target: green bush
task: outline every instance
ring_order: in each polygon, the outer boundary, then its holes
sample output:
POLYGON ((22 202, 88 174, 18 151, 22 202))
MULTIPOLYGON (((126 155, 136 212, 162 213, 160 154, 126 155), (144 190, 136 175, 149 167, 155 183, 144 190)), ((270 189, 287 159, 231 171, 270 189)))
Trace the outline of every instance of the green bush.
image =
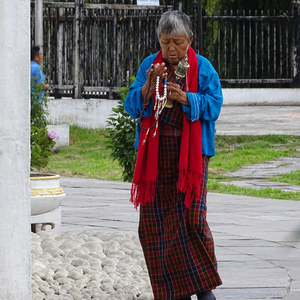
MULTIPOLYGON (((107 130, 108 134, 106 141, 107 147, 112 150, 111 157, 115 160, 117 159, 123 170, 122 176, 124 181, 128 182, 132 181, 135 167, 136 157, 136 153, 134 145, 136 129, 137 120, 132 119, 129 115, 124 108, 124 101, 128 93, 129 89, 129 85, 123 88, 119 88, 120 92, 118 93, 120 96, 117 107, 112 109, 114 113, 110 117, 107 122, 108 126, 107 130)), ((131 84, 135 79, 133 75, 130 79, 131 84)))
POLYGON ((56 143, 53 139, 53 137, 58 140, 59 136, 56 132, 52 132, 48 133, 47 128, 46 130, 48 111, 48 96, 45 92, 43 96, 40 95, 43 89, 40 85, 35 82, 35 76, 31 80, 31 170, 36 169, 40 170, 42 168, 47 166, 49 161, 49 156, 53 154, 53 148, 56 143), (40 98, 42 101, 39 103, 40 98))
POLYGON ((53 153, 53 147, 56 143, 54 140, 47 135, 48 133, 47 129, 43 128, 38 128, 34 126, 31 126, 31 169, 35 168, 39 170, 43 167, 46 167, 49 161, 49 155, 50 157, 53 153))
POLYGON ((43 89, 40 85, 35 82, 35 78, 34 76, 31 80, 31 125, 32 125, 39 128, 45 128, 47 123, 48 109, 48 97, 46 93, 41 97, 41 93, 43 89), (40 98, 42 99, 41 103, 39 103, 40 98))

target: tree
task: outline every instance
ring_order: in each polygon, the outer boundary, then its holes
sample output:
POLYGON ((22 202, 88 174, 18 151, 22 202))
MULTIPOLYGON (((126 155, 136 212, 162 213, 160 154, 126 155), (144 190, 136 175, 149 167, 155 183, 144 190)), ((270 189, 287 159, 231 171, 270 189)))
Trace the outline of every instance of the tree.
POLYGON ((273 1, 265 0, 202 0, 203 9, 209 11, 213 10, 215 11, 219 10, 221 11, 228 10, 226 11, 234 10, 232 11, 241 10, 270 10, 283 11, 290 10, 292 5, 293 0, 271 0, 273 1))

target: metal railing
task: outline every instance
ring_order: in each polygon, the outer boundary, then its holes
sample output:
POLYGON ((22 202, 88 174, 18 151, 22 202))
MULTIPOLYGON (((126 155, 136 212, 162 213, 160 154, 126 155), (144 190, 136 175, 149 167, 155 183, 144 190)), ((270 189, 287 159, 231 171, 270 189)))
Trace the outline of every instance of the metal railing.
MULTIPOLYGON (((128 83, 129 77, 136 74, 140 64, 145 57, 159 50, 159 44, 157 40, 155 31, 161 14, 167 10, 186 6, 180 5, 180 1, 160 1, 161 5, 157 7, 145 7, 134 5, 135 0, 114 0, 110 1, 90 0, 88 4, 82 0, 75 0, 75 2, 43 2, 43 45, 45 72, 49 82, 54 89, 49 93, 57 97, 68 96, 76 98, 86 97, 113 98, 118 88, 128 83)), ((209 59, 219 74, 223 86, 247 86, 300 87, 300 2, 295 2, 291 12, 236 12, 203 14, 203 55, 209 59)), ((194 1, 193 11, 190 15, 193 22, 195 37, 193 47, 198 54, 200 45, 198 4, 194 1)), ((31 26, 32 44, 34 44, 35 28, 35 3, 32 2, 31 26)))
POLYGON ((223 83, 232 84, 272 84, 288 84, 285 86, 290 86, 294 84, 296 74, 294 74, 295 68, 299 62, 299 57, 294 56, 295 46, 300 41, 295 41, 293 33, 296 29, 295 23, 296 17, 292 15, 288 15, 288 12, 276 14, 276 12, 259 12, 255 11, 254 14, 245 11, 233 13, 232 10, 228 15, 225 11, 223 16, 219 11, 217 15, 203 16, 203 32, 205 33, 204 46, 204 56, 208 58, 216 68, 223 83))

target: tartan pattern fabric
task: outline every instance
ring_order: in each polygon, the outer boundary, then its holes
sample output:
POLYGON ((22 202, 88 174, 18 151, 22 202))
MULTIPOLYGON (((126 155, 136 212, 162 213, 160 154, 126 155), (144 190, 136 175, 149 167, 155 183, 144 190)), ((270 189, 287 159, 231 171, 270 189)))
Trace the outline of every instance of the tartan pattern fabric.
POLYGON ((159 134, 161 135, 165 135, 164 132, 168 131, 166 132, 174 131, 174 134, 167 134, 170 135, 175 135, 178 130, 176 132, 176 129, 182 130, 183 128, 183 111, 181 105, 177 101, 173 101, 173 107, 171 108, 164 108, 160 116, 159 123, 159 134), (164 128, 166 127, 170 127, 168 129, 164 128))
POLYGON ((161 135, 178 136, 182 136, 182 129, 177 128, 172 126, 165 125, 161 125, 159 128, 159 134, 161 135))
POLYGON ((178 165, 181 141, 181 137, 159 135, 159 157, 157 183, 154 203, 141 204, 140 212, 139 235, 147 265, 155 300, 171 300, 178 299, 213 289, 222 283, 217 270, 217 263, 214 251, 214 244, 212 235, 206 220, 207 175, 209 159, 206 155, 202 157, 204 174, 202 182, 203 190, 200 202, 193 201, 191 208, 187 209, 184 203, 184 193, 177 193, 176 185, 178 178, 178 165))

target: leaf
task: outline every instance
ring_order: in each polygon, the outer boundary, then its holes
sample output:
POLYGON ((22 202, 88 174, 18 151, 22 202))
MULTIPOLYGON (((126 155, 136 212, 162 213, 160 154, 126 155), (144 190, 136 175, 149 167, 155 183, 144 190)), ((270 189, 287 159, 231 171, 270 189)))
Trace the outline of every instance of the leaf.
MULTIPOLYGON (((123 170, 122 176, 124 181, 130 181, 133 176, 135 166, 136 156, 134 145, 135 139, 135 135, 137 120, 133 120, 125 110, 124 105, 124 101, 129 91, 129 85, 125 87, 119 89, 118 93, 120 97, 117 107, 113 108, 113 113, 108 119, 107 123, 109 126, 107 129, 109 134, 106 138, 106 142, 107 148, 112 150, 111 155, 112 158, 118 160, 119 164, 122 166, 123 170)), ((131 76, 130 80, 131 84, 135 78, 131 76)))

